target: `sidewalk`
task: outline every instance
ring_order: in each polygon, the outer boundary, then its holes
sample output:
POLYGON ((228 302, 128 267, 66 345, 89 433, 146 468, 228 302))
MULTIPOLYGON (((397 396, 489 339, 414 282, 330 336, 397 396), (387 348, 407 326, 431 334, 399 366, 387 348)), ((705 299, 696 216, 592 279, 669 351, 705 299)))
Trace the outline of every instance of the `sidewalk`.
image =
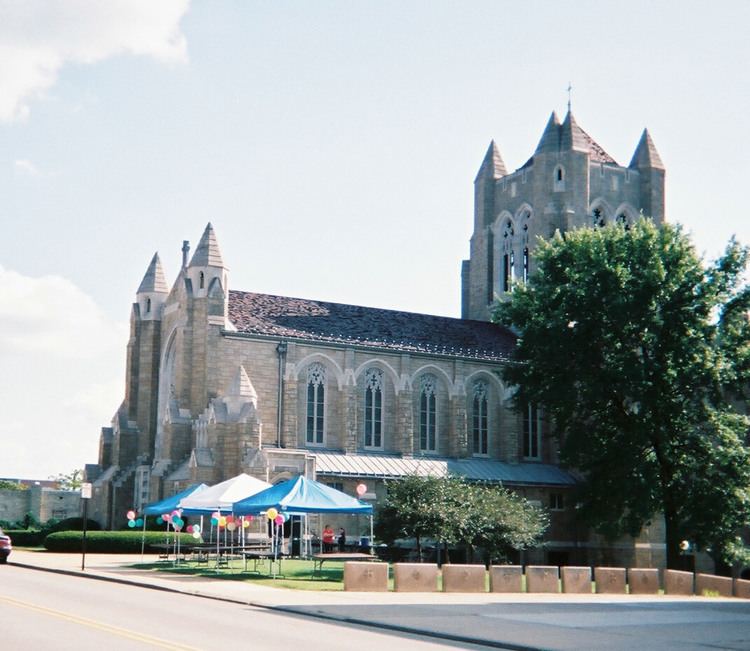
MULTIPOLYGON (((429 604, 440 605, 544 603, 562 604, 605 603, 681 602, 716 601, 736 602, 736 599, 714 597, 654 595, 611 595, 579 594, 517 593, 362 592, 295 590, 259 585, 252 581, 231 581, 188 575, 180 575, 149 570, 136 569, 131 566, 141 562, 141 554, 86 554, 86 570, 81 572, 81 555, 19 550, 14 550, 9 560, 11 564, 32 569, 52 571, 78 576, 125 583, 268 608, 292 609, 296 606, 327 605, 368 605, 429 604)), ((154 556, 147 556, 146 561, 152 561, 154 556)))

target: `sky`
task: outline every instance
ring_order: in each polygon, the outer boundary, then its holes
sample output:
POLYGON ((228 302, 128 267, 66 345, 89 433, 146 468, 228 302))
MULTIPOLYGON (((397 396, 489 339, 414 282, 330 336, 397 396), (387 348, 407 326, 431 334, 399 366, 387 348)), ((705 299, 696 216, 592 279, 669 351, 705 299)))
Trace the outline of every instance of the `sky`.
POLYGON ((750 225, 745 206, 750 185, 750 4, 746 1, 469 1, 415 0, 190 2, 186 0, 0 0, 0 431, 0 477, 45 478, 96 462, 100 427, 107 426, 124 397, 125 358, 131 303, 152 255, 158 250, 170 284, 177 275, 183 239, 195 246, 207 222, 213 223, 229 274, 229 288, 452 316, 460 315, 460 261, 467 257, 472 224, 473 180, 490 141, 494 138, 509 170, 519 168, 533 152, 552 109, 565 115, 570 81, 573 112, 579 124, 622 165, 629 162, 644 127, 648 127, 667 170, 667 220, 683 224, 706 259, 716 258, 733 235, 750 245, 750 225))

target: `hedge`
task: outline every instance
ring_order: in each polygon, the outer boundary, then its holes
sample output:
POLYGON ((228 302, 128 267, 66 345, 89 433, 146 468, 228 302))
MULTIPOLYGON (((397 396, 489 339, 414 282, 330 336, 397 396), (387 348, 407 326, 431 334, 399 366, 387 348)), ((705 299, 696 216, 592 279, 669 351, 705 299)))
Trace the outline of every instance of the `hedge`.
MULTIPOLYGON (((93 531, 87 533, 86 551, 93 553, 140 553, 144 536, 142 531, 93 531)), ((80 553, 82 549, 82 531, 66 531, 49 534, 43 542, 47 550, 55 552, 71 552, 80 553)), ((145 534, 145 544, 147 551, 150 545, 166 543, 168 537, 162 532, 147 532, 145 534)), ((182 544, 196 543, 191 534, 181 533, 179 537, 182 544)), ((171 544, 174 539, 174 534, 170 533, 168 539, 171 544)))
POLYGON ((11 539, 13 546, 18 547, 37 547, 42 545, 47 533, 46 531, 20 529, 22 530, 5 530, 5 532, 11 539))

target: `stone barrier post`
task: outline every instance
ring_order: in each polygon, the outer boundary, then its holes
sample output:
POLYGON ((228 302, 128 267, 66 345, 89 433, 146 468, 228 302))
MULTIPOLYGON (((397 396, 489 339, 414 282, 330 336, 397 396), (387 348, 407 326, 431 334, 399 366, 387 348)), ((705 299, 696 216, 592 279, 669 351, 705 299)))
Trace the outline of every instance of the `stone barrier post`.
POLYGON ((596 588, 596 593, 601 594, 624 594, 626 591, 626 568, 602 567, 595 567, 594 573, 596 588))
POLYGON ((484 565, 459 565, 445 564, 442 566, 443 592, 486 592, 486 583, 485 585, 486 571, 484 565))
POLYGON ((438 570, 437 565, 432 564, 412 563, 396 563, 393 565, 394 579, 394 590, 400 592, 433 592, 437 591, 437 582, 438 570))
POLYGON ((344 591, 360 591, 373 592, 388 591, 388 563, 350 561, 344 562, 344 591))
POLYGON ((562 577, 562 593, 592 594, 591 571, 591 567, 586 567, 562 566, 560 569, 562 577))
POLYGON ((674 595, 694 595, 694 577, 692 572, 667 569, 664 573, 664 588, 665 594, 674 595))
POLYGON ((630 568, 627 573, 628 579, 628 585, 630 594, 657 594, 659 590, 659 570, 652 568, 630 568))
POLYGON ((559 593, 559 571, 557 566, 526 566, 526 588, 528 593, 559 593))
POLYGON ((725 597, 733 597, 733 580, 729 577, 722 577, 708 574, 698 573, 695 576, 695 595, 704 596, 704 592, 716 593, 720 596, 725 597))
POLYGON ((734 596, 738 598, 750 599, 750 580, 736 579, 734 581, 734 596))
POLYGON ((520 565, 502 565, 500 566, 491 566, 490 571, 490 591, 497 593, 519 593, 523 591, 522 568, 520 565))

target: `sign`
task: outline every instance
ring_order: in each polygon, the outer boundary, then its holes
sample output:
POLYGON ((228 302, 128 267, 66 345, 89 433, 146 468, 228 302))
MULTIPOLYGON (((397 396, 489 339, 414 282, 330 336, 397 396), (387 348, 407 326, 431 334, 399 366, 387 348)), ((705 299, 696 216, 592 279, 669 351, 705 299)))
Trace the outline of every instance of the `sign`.
POLYGON ((81 483, 81 499, 90 499, 92 496, 92 483, 81 483))

